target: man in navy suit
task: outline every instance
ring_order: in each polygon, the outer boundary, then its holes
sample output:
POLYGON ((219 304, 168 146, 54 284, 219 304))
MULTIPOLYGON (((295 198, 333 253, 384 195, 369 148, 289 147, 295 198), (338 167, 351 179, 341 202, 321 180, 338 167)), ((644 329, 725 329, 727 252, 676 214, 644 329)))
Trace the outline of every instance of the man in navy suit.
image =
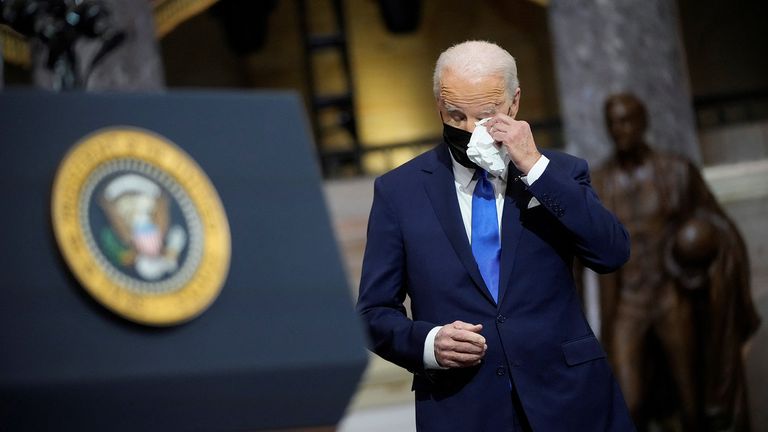
POLYGON ((627 230, 602 205, 591 187, 586 161, 562 153, 537 149, 528 123, 515 119, 521 96, 514 59, 507 51, 492 43, 471 40, 454 46, 442 53, 435 68, 434 89, 438 110, 444 124, 444 143, 376 180, 357 308, 368 329, 373 352, 413 372, 417 428, 421 431, 634 431, 623 397, 605 360, 605 354, 584 317, 571 271, 575 257, 599 273, 611 272, 621 266, 630 256, 627 230), (478 167, 467 155, 467 144, 477 121, 490 118, 483 125, 498 146, 503 146, 510 160, 507 169, 495 176, 478 167), (412 317, 408 317, 403 301, 410 296, 412 317))

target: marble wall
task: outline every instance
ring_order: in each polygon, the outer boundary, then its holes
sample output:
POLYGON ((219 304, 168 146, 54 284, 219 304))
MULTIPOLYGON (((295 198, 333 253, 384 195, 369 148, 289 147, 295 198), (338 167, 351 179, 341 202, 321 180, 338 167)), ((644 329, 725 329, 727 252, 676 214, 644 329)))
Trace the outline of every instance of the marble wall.
POLYGON ((561 102, 561 110, 567 152, 586 158, 592 164, 599 163, 613 151, 605 130, 602 105, 606 97, 614 92, 631 91, 646 102, 651 120, 648 141, 656 147, 684 154, 695 161, 700 160, 684 53, 678 27, 678 17, 676 2, 665 0, 552 0, 549 9, 550 30, 553 37, 555 62, 561 102))

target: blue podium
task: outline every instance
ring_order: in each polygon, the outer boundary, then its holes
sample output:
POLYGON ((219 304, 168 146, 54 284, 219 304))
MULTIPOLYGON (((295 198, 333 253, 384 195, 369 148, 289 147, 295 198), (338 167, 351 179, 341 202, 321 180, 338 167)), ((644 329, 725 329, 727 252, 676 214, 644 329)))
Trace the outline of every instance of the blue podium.
MULTIPOLYGON (((297 95, 277 92, 243 93, 172 92, 161 94, 63 94, 8 89, 0 93, 0 201, 0 228, 4 244, 0 251, 0 431, 119 431, 233 431, 290 428, 337 424, 367 363, 364 336, 354 310, 324 201, 319 170, 314 156, 305 115, 297 95), (75 144, 97 132, 114 129, 139 131, 174 144, 198 164, 218 193, 232 240, 220 292, 200 314, 180 323, 153 325, 130 319, 104 303, 111 298, 130 308, 147 308, 144 303, 186 289, 189 281, 212 276, 186 262, 206 264, 206 232, 217 227, 206 227, 206 203, 196 209, 203 223, 187 216, 188 210, 179 197, 197 195, 195 188, 179 192, 174 184, 186 182, 184 169, 159 175, 156 185, 118 168, 84 176, 97 179, 75 190, 92 201, 52 204, 54 179, 63 160, 75 144), (59 246, 79 243, 64 230, 54 237, 52 206, 77 207, 94 255, 102 258, 77 270, 59 246), (95 286, 107 299, 96 298, 83 285, 83 275, 102 265, 107 283, 95 286), (116 287, 124 280, 137 280, 122 298, 116 287), (166 269, 157 264, 172 254, 173 259, 166 269), (144 207, 143 219, 130 212, 144 207), (176 267, 189 273, 175 279, 176 267), (140 231, 139 218, 150 228, 140 231)), ((91 160, 88 152, 75 166, 84 171, 91 160)), ((115 150, 107 141, 100 144, 103 151, 115 150)), ((131 139, 119 145, 131 150, 131 139)), ((179 298, 178 308, 190 299, 179 298)), ((152 162, 138 165, 154 169, 152 162)))

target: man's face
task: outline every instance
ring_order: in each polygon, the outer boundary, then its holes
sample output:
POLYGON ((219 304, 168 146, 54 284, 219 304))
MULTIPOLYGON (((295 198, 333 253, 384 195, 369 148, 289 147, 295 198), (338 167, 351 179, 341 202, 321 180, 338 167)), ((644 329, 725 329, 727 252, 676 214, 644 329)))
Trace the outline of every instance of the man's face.
POLYGON ((606 117, 608 129, 618 152, 628 152, 638 145, 642 144, 645 130, 645 122, 643 114, 640 107, 635 104, 618 99, 609 105, 606 112, 606 117))
POLYGON ((439 98, 437 102, 441 117, 446 124, 472 133, 476 122, 484 118, 490 117, 498 112, 507 113, 514 118, 518 110, 520 89, 517 89, 513 97, 509 97, 506 88, 506 84, 503 76, 490 76, 466 78, 459 75, 448 69, 443 71, 440 84, 439 98))

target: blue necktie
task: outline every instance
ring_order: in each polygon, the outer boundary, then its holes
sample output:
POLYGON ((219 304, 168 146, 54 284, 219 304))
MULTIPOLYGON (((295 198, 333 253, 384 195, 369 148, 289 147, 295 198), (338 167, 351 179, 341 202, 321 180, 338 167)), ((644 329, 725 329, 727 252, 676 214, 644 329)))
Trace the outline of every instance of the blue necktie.
POLYGON ((493 298, 498 303, 500 248, 496 201, 493 186, 487 177, 486 171, 478 168, 477 173, 478 180, 474 190, 472 202, 471 237, 471 245, 473 253, 483 279, 493 298))

